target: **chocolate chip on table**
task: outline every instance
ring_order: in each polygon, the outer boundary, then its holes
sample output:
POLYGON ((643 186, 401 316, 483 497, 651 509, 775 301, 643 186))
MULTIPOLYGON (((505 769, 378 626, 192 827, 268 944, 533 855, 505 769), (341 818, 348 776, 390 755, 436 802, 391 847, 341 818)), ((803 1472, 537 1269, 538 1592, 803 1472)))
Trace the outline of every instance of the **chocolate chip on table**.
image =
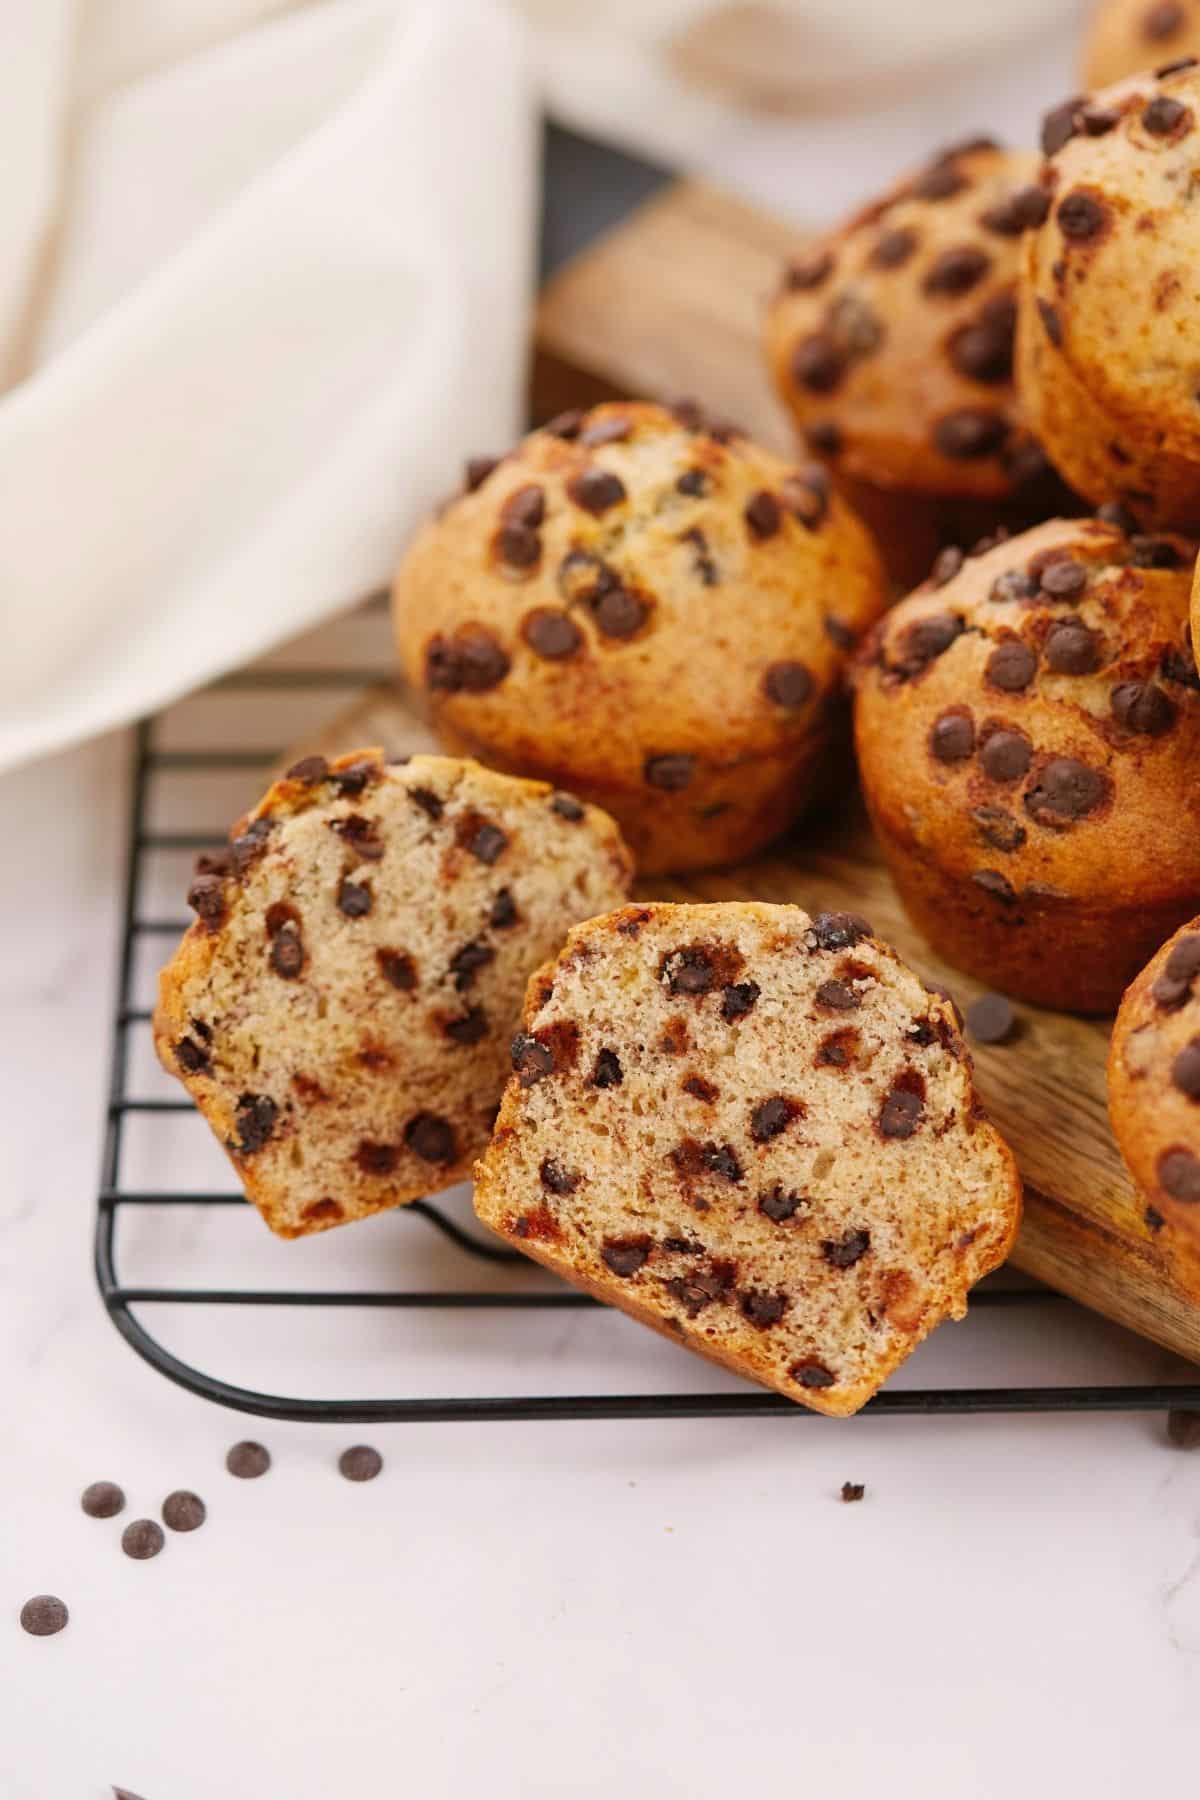
POLYGON ((329 773, 329 766, 325 757, 315 754, 300 759, 286 771, 286 779, 298 782, 305 785, 315 785, 326 779, 329 773))
POLYGON ((1035 783, 1023 796, 1026 810, 1036 823, 1059 828, 1085 818, 1105 804, 1111 790, 1111 783, 1106 775, 1070 757, 1055 757, 1046 764, 1035 783))
POLYGON ((1006 1042, 1013 1036, 1017 1022, 1015 1010, 1006 996, 998 993, 984 993, 968 1006, 966 1014, 966 1026, 971 1035, 979 1042, 985 1044, 998 1044, 1006 1042))
POLYGON ((956 296, 966 293, 986 275, 991 265, 989 256, 976 246, 967 245, 948 249, 937 256, 924 277, 922 287, 926 294, 956 296))
POLYGON ((521 624, 521 636, 535 653, 546 660, 562 660, 571 656, 582 647, 584 639, 580 628, 566 612, 553 608, 538 608, 526 615, 521 624))
POLYGON ((1009 435, 1009 422, 1001 415, 982 408, 965 407, 944 415, 935 424, 933 433, 935 446, 941 454, 952 460, 973 460, 991 456, 999 450, 1009 435))
POLYGON ((244 1093, 240 1096, 235 1112, 235 1123, 237 1134, 237 1148, 244 1154, 255 1154, 263 1148, 273 1134, 278 1110, 274 1101, 269 1096, 244 1093))
POLYGON ((917 247, 918 237, 917 232, 907 228, 894 228, 882 232, 870 253, 869 262, 875 268, 890 269, 902 266, 911 256, 917 247))
POLYGON ((443 1166, 454 1162, 458 1154, 456 1137, 452 1127, 444 1118, 429 1112, 420 1112, 406 1123, 403 1134, 406 1146, 424 1162, 443 1166))
POLYGON ((865 1493, 865 1484, 847 1481, 842 1484, 840 1496, 843 1503, 857 1503, 863 1500, 865 1493))
POLYGON ((1174 723, 1177 713, 1175 704, 1162 689, 1153 683, 1132 681, 1119 684, 1112 692, 1111 703, 1113 717, 1124 729, 1140 735, 1159 736, 1168 731, 1174 723))
POLYGON ((1141 122, 1145 130, 1156 136, 1165 136, 1177 133, 1181 135, 1180 127, 1190 128, 1191 112, 1187 106, 1170 96, 1160 95, 1151 100, 1141 114, 1141 122))
POLYGON ((647 784, 666 792, 679 792, 686 788, 694 777, 695 757, 685 753, 656 755, 645 760, 642 773, 647 784))
POLYGON ((946 712, 935 721, 930 734, 930 748, 934 757, 941 762, 949 763, 967 759, 972 755, 975 744, 975 734, 974 725, 970 715, 962 712, 946 712))
POLYGON ((791 291, 809 291, 821 285, 832 271, 834 259, 831 252, 825 248, 789 260, 785 268, 784 288, 791 291))
POLYGON ((763 541, 775 535, 778 531, 782 522, 782 513, 778 500, 767 490, 763 489, 755 492, 746 503, 744 513, 747 526, 751 534, 756 540, 763 541))
POLYGON ((294 924, 286 924, 277 931, 272 939, 269 955, 270 966, 276 974, 285 979, 294 979, 299 976, 304 964, 304 945, 294 924))
POLYGON ((1167 1433, 1169 1440, 1175 1447, 1185 1450, 1200 1449, 1200 1411, 1184 1408, 1170 1408, 1167 1417, 1167 1433))
POLYGON ((264 1475, 271 1466, 271 1456, 262 1444, 252 1440, 242 1440, 231 1447, 226 1456, 225 1467, 230 1474, 242 1479, 255 1479, 264 1475))
POLYGON ((836 1378, 827 1367, 814 1358, 804 1358, 793 1364, 789 1371, 791 1378, 806 1389, 824 1389, 833 1386, 836 1378))
POLYGON ((790 366, 792 374, 797 383, 811 392, 823 393, 830 392, 838 386, 845 372, 846 360, 831 338, 821 333, 813 333, 800 340, 793 349, 790 366))
POLYGON ((341 1453, 337 1464, 340 1474, 349 1481, 361 1483, 376 1478, 383 1469, 382 1455, 373 1447, 359 1444, 348 1448, 341 1453))
POLYGON ((164 1499, 161 1510, 163 1521, 172 1531, 187 1533, 200 1528, 207 1519, 207 1508, 202 1499, 191 1490, 175 1490, 164 1499))
POLYGON ((642 1240, 610 1240, 604 1244, 601 1250, 601 1259, 613 1274, 622 1278, 626 1278, 638 1272, 646 1262, 649 1254, 649 1244, 642 1240))
POLYGON ((1078 128, 1078 117, 1080 110, 1087 102, 1087 96, 1077 95, 1047 113, 1043 119, 1041 131, 1041 148, 1046 157, 1054 156, 1076 133, 1078 128))
POLYGON ((907 1139, 915 1133, 919 1126, 923 1112, 923 1102, 920 1095, 906 1088, 895 1087, 886 1096, 879 1117, 879 1128, 884 1138, 907 1139))
POLYGON ((18 1616, 22 1629, 32 1636, 52 1636, 64 1629, 70 1619, 67 1605, 57 1596, 42 1594, 32 1597, 24 1603, 18 1616))
POLYGON ((823 1240, 821 1247, 823 1260, 832 1267, 845 1270, 856 1265, 870 1248, 870 1233, 865 1229, 853 1229, 844 1234, 839 1240, 823 1240))
POLYGON ((82 1493, 80 1502, 82 1510, 87 1516, 100 1519, 107 1519, 118 1515, 126 1506, 126 1497, 119 1485, 108 1481, 97 1481, 89 1485, 82 1493))
POLYGON ((1158 1160, 1156 1172, 1158 1181, 1164 1192, 1177 1201, 1190 1205, 1200 1203, 1200 1158, 1186 1147, 1176 1146, 1162 1153, 1158 1160))
POLYGON ((796 661, 785 661, 772 664, 765 673, 763 685, 767 697, 777 705, 786 709, 795 710, 805 705, 813 693, 813 680, 810 672, 804 664, 796 661))
POLYGON ((567 484, 567 494, 574 504, 594 515, 598 516, 626 498, 626 490, 619 477, 607 470, 596 467, 585 469, 573 477, 567 484))
POLYGON ((142 1797, 123 1787, 117 1786, 113 1786, 112 1791, 113 1800, 142 1800, 142 1797))
POLYGON ((1078 675, 1094 672, 1102 664, 1099 641, 1095 633, 1079 620, 1066 620, 1054 623, 1047 635, 1044 646, 1044 654, 1048 668, 1059 673, 1078 675))
POLYGON ((337 905, 339 910, 345 917, 353 919, 363 917, 370 913, 373 902, 372 890, 368 884, 354 882, 345 876, 341 881, 337 893, 337 905))
POLYGON ((1171 1068, 1171 1081, 1173 1086, 1191 1100, 1200 1100, 1200 1037, 1195 1037, 1174 1057, 1171 1068))
POLYGON ((131 1522, 122 1532, 121 1547, 125 1554, 135 1560, 148 1560, 158 1555, 164 1547, 165 1537, 162 1528, 156 1521, 149 1519, 140 1519, 131 1522))
POLYGON ((985 670, 985 678, 990 685, 1006 692, 1021 692, 1030 684, 1037 670, 1037 656, 1031 648, 1019 640, 1013 639, 1002 642, 990 653, 985 670))
POLYGON ((724 987, 721 1012, 724 1022, 733 1023, 746 1016, 753 1008, 760 995, 759 985, 752 982, 732 984, 724 987))

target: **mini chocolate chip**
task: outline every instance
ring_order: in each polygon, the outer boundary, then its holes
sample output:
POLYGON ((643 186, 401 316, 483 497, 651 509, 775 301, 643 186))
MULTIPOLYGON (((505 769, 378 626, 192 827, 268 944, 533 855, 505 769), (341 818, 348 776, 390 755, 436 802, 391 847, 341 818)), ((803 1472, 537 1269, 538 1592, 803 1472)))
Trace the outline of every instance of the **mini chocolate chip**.
POLYGON ((512 1040, 511 1051, 512 1067, 519 1077, 521 1087, 530 1087, 553 1072, 555 1065, 553 1051, 549 1045, 526 1033, 520 1033, 512 1040))
POLYGON ((608 1240, 601 1249, 601 1259, 612 1273, 621 1278, 627 1278, 638 1272, 648 1259, 650 1247, 648 1242, 641 1240, 608 1240))
POLYGON ((493 947, 475 939, 464 944, 451 959, 449 969, 454 978, 454 985, 457 991, 463 992, 473 985, 479 970, 488 965, 495 959, 496 952, 493 947))
MULTIPOLYGON (((373 783, 380 778, 380 765, 376 762, 364 759, 350 764, 344 768, 330 770, 328 778, 342 796, 351 797, 361 794, 369 783, 373 783)), ((389 756, 387 760, 393 766, 401 766, 411 759, 407 756, 389 756)))
POLYGON ((82 1510, 89 1517, 105 1519, 114 1517, 125 1508, 126 1497, 119 1485, 108 1481, 98 1481, 91 1484, 83 1491, 80 1502, 82 1510))
POLYGON ((498 466, 501 459, 493 456, 479 456, 468 459, 465 465, 464 478, 464 487, 468 493, 473 492, 480 487, 483 483, 498 466))
POLYGON ((448 1165, 455 1161, 458 1154, 456 1137, 452 1127, 444 1118, 429 1112, 419 1112, 404 1127, 404 1139, 408 1148, 423 1161, 436 1165, 448 1165))
POLYGON ((1108 209, 1093 195, 1084 190, 1076 189, 1067 194, 1060 202, 1055 215, 1057 224, 1065 237, 1078 241, 1085 241, 1100 234, 1108 222, 1108 209))
POLYGON ((783 1318, 788 1306, 787 1296, 781 1292, 771 1293, 753 1288, 739 1295, 739 1309, 748 1322, 759 1328, 766 1329, 776 1324, 783 1318))
POLYGON ((1057 826, 1076 822, 1096 811, 1108 798, 1111 788, 1108 777, 1073 758, 1057 756, 1048 762, 1033 786, 1024 795, 1024 805, 1030 816, 1039 824, 1057 826))
POLYGON ((688 497, 702 497, 708 493, 710 486, 709 476, 703 468, 693 467, 682 472, 677 478, 675 486, 679 493, 688 497))
POLYGON ((858 1263, 870 1248, 870 1233, 865 1229, 853 1229, 837 1240, 824 1240, 821 1245, 822 1257, 827 1264, 838 1269, 847 1269, 858 1263))
POLYGON ((303 942, 294 924, 286 924, 277 931, 272 940, 269 955, 269 963, 274 972, 284 979, 295 979, 301 972, 304 962, 303 942))
POLYGON ((488 923, 494 930, 505 930, 510 928, 517 922, 518 911, 510 889, 504 887, 496 895, 489 910, 488 923))
POLYGON ((1038 296, 1037 307, 1047 338, 1057 348, 1061 348, 1063 337, 1060 313, 1055 306, 1043 298, 1038 296))
POLYGON ((626 416, 617 414, 603 417, 587 424, 578 434, 578 441, 582 446, 593 448, 611 443, 628 441, 633 431, 632 421, 626 416))
POLYGON ((870 253, 869 262, 874 268, 889 269, 900 267, 908 261, 918 245, 918 235, 914 230, 906 228, 894 228, 882 232, 870 253))
POLYGON ((1159 1157, 1157 1165, 1157 1179, 1164 1192, 1177 1201, 1190 1205, 1200 1203, 1200 1159, 1191 1151, 1183 1147, 1176 1146, 1165 1152, 1159 1157))
POLYGON ((1184 566, 1185 559, 1177 547, 1168 540, 1135 534, 1131 539, 1131 551, 1130 560, 1134 567, 1172 570, 1184 566))
POLYGON ((552 608, 537 608, 525 616, 521 624, 521 636, 537 655, 548 660, 562 660, 575 654, 583 645, 583 635, 575 621, 565 612, 552 608))
POLYGON ((250 1440, 243 1440, 231 1447, 226 1456, 225 1465, 228 1472, 241 1479, 254 1479, 263 1476, 271 1467, 271 1458, 267 1449, 260 1443, 250 1440))
POLYGON ((910 674, 918 673, 948 649, 963 632, 964 624, 960 615, 946 612, 933 614, 917 619, 905 628, 900 641, 900 659, 896 665, 899 672, 910 674))
POLYGON ((767 669, 763 682, 764 691, 769 699, 781 707, 791 710, 798 709, 806 704, 813 692, 813 678, 804 663, 793 661, 774 663, 767 669))
POLYGON ((1046 564, 1040 571, 1039 577, 1041 589, 1055 598, 1072 599, 1081 595, 1087 585, 1088 573, 1086 566, 1070 558, 1063 558, 1046 564))
POLYGON ((989 591, 989 601, 998 604, 1017 602, 1033 597, 1038 592, 1038 581, 1024 570, 1012 569, 1002 574, 995 579, 989 591))
POLYGON ((453 640, 437 634, 427 643, 425 653, 425 674, 427 686, 433 691, 483 693, 499 685, 510 671, 510 659, 498 640, 481 626, 462 627, 453 640))
POLYGON ((165 1544, 165 1536, 161 1527, 155 1520, 141 1519, 130 1522, 122 1533, 121 1546, 126 1555, 135 1560, 147 1560, 159 1555, 165 1544))
POLYGON ((752 1112, 750 1123, 751 1136, 756 1143, 763 1143, 770 1141, 782 1133, 798 1112, 796 1104, 781 1096, 773 1096, 755 1107, 752 1112))
POLYGON ((434 821, 440 820, 444 813, 444 801, 435 793, 426 787, 416 787, 409 790, 409 798, 434 821))
POLYGON ((1190 128, 1191 113, 1189 108, 1177 99, 1163 94, 1152 99, 1141 114, 1141 122, 1145 130, 1156 136, 1166 136, 1177 132, 1180 127, 1190 128))
POLYGON ((693 778, 695 767, 695 757, 686 753, 656 755, 645 760, 643 774, 646 783, 665 792, 677 792, 686 789, 693 778))
POLYGON ((320 755, 310 755, 293 764, 286 772, 286 778, 307 785, 315 785, 325 780, 329 772, 327 759, 320 755))
POLYGON ((572 1193, 578 1188, 580 1177, 577 1173, 565 1169, 562 1164, 552 1157, 542 1159, 539 1171, 539 1177, 542 1184, 549 1192, 559 1196, 565 1196, 572 1193))
POLYGON ((815 998, 818 1005, 836 1011, 857 1010, 861 1005, 861 997, 856 990, 839 980, 831 979, 820 984, 817 988, 815 998))
POLYGON ((330 827, 361 860, 380 861, 384 853, 384 845, 377 823, 355 813, 340 819, 328 821, 330 827))
POLYGON ((1038 184, 1030 184, 1016 191, 984 212, 979 220, 985 228, 1003 236, 1018 236, 1027 229, 1035 228, 1043 223, 1049 211, 1050 195, 1038 184))
POLYGON ((811 392, 826 393, 837 387, 845 372, 845 358, 831 339, 822 333, 813 333, 798 341, 793 350, 790 365, 792 374, 797 383, 811 392))
POLYGON ((374 900, 369 884, 354 882, 344 876, 339 885, 337 896, 337 905, 340 912, 348 918, 354 919, 369 915, 374 900))
POLYGON ((865 1484, 846 1481, 841 1485, 840 1496, 843 1503, 857 1503, 863 1500, 865 1493, 865 1484))
POLYGON ((983 458, 998 452, 1010 432, 1008 422, 1002 415, 979 408, 965 407, 944 415, 935 424, 933 433, 935 445, 941 454, 952 460, 970 460, 983 458))
POLYGON ((964 565, 964 552, 958 546, 950 545, 941 550, 934 561, 929 579, 930 585, 936 589, 944 586, 956 576, 964 565))
POLYGON ((919 1126, 924 1109, 920 1095, 905 1088, 892 1088, 885 1099, 879 1117, 879 1128, 884 1137, 895 1139, 907 1139, 915 1133, 919 1126))
POLYGON ((546 423, 543 429, 546 433, 568 441, 575 439, 578 435, 583 423, 585 415, 582 409, 572 408, 559 413, 546 423))
POLYGON ((175 1490, 164 1499, 161 1510, 163 1521, 172 1531, 186 1533, 199 1529, 207 1519, 207 1508, 202 1499, 191 1490, 175 1490))
POLYGON ((1037 657, 1033 650, 1021 641, 1013 639, 1002 642, 990 654, 985 669, 985 678, 989 684, 1006 692, 1021 692, 1027 687, 1036 673, 1037 657))
POLYGON ((781 1182, 775 1182, 771 1188, 760 1194, 757 1202, 758 1210, 775 1223, 783 1223, 793 1218, 799 1208, 807 1203, 806 1197, 785 1190, 781 1182))
POLYGON ((1140 735, 1159 736, 1168 731, 1174 723, 1177 713, 1175 704, 1160 687, 1150 682, 1127 682, 1119 684, 1112 692, 1111 703, 1113 717, 1124 729, 1140 735))
POLYGON ((973 721, 969 714, 958 712, 945 712, 935 722, 929 738, 931 752, 937 760, 947 763, 963 760, 972 756, 975 744, 975 733, 973 721))
POLYGON ((237 1132, 237 1148, 244 1154, 249 1155, 260 1151, 272 1136, 277 1118, 277 1106, 269 1096, 243 1093, 238 1101, 235 1113, 235 1125, 237 1132))
POLYGON ((1095 633, 1079 620, 1067 620, 1054 623, 1045 639, 1044 652, 1048 667, 1055 672, 1073 675, 1093 673, 1101 664, 1100 642, 1095 633))
POLYGON ((55 1635, 66 1627, 69 1620, 69 1612, 65 1603, 56 1595, 40 1594, 29 1598, 20 1609, 19 1621, 23 1630, 30 1635, 42 1637, 55 1635))
POLYGON ((585 817, 586 807, 572 794, 560 790, 553 794, 550 801, 550 808, 558 816, 571 823, 578 823, 585 817))
POLYGON ((989 256, 976 246, 967 245, 948 249, 937 256, 924 277, 922 287, 926 294, 958 296, 968 291, 986 275, 991 265, 989 256))
POLYGON ((778 533, 782 519, 781 509, 775 496, 765 489, 756 491, 747 502, 744 509, 744 516, 751 535, 760 542, 778 533))
POLYGON ((415 964, 411 956, 404 952, 383 948, 376 951, 377 964, 385 980, 398 991, 412 991, 417 986, 417 972, 415 964))
POLYGON ((197 914, 200 921, 210 931, 215 931, 224 921, 227 911, 224 893, 224 878, 216 872, 199 875, 192 883, 187 894, 187 903, 197 914))
POLYGON ((1001 808, 992 806, 980 806, 972 811, 971 818, 982 840, 992 847, 1011 854, 1023 846, 1027 839, 1027 831, 1013 816, 1001 808))
POLYGON ((1006 996, 996 993, 985 993, 969 1005, 966 1014, 966 1028, 979 1043, 998 1044, 1008 1041, 1012 1036, 1017 1024, 1014 1008, 1006 996))
POLYGON ((816 454, 832 458, 840 454, 844 444, 843 434, 836 422, 829 420, 811 423, 805 430, 805 439, 810 449, 816 454))
POLYGON ((984 891, 988 893, 1005 905, 1012 905, 1016 899, 1016 894, 1012 885, 1006 877, 998 871, 987 869, 972 872, 971 880, 984 891))
POLYGON ((210 1053, 207 1047, 197 1043, 190 1037, 185 1036, 174 1044, 174 1055, 180 1067, 185 1073, 196 1074, 209 1072, 211 1065, 210 1053))
POLYGON ((1161 41, 1175 34, 1185 23, 1184 7, 1175 0, 1158 0, 1142 16, 1141 24, 1142 34, 1147 41, 1161 41))
POLYGON ((784 286, 791 291, 809 291, 821 285, 832 271, 834 263, 833 254, 827 249, 819 249, 789 260, 785 267, 784 286))
POLYGON ((793 1364, 789 1371, 790 1377, 806 1389, 824 1389, 833 1386, 836 1378, 828 1368, 814 1358, 803 1358, 793 1364))
POLYGON ((1078 114, 1082 106, 1086 104, 1087 96, 1076 95, 1044 115, 1041 131, 1041 147, 1045 157, 1052 157, 1075 135, 1078 128, 1078 114))
POLYGON ((603 1048, 598 1052, 589 1084, 598 1089, 605 1089, 623 1084, 623 1070, 616 1052, 609 1048, 603 1048))
POLYGON ((576 505, 594 515, 598 516, 626 498, 626 490, 619 477, 607 470, 600 468, 588 468, 575 475, 567 484, 567 495, 576 505))
POLYGON ((1171 1068, 1171 1079, 1173 1086, 1192 1100, 1200 1100, 1200 1037, 1192 1039, 1174 1058, 1171 1068))
POLYGON ((478 860, 488 866, 493 865, 508 846, 509 841, 507 835, 497 826, 487 821, 478 824, 466 841, 466 848, 478 860))
POLYGON ((455 1043, 466 1046, 472 1046, 482 1041, 488 1035, 489 1023, 485 1009, 478 1005, 470 1007, 464 1014, 445 1021, 443 1028, 445 1036, 455 1043))
POLYGON ((372 1446, 361 1444, 349 1447, 340 1454, 338 1461, 338 1470, 343 1477, 351 1482, 360 1483, 375 1479, 382 1472, 383 1462, 381 1454, 372 1446))
POLYGON ((630 638, 640 629, 648 616, 649 608, 638 596, 618 585, 605 588, 591 603, 592 615, 598 629, 604 636, 620 639, 630 638))
POLYGON ((858 915, 847 913, 833 913, 823 912, 815 916, 805 936, 806 943, 810 949, 837 951, 853 948, 864 938, 872 935, 872 928, 868 921, 858 915))
POLYGON ((753 1008, 760 995, 759 985, 752 981, 725 986, 723 993, 721 1013, 725 1023, 732 1023, 746 1016, 753 1008))

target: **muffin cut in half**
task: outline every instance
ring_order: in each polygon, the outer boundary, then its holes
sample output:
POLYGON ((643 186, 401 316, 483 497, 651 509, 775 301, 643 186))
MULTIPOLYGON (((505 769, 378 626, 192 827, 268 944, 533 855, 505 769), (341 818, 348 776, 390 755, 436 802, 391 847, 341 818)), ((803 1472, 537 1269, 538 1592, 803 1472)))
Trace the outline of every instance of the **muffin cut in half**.
POLYGON ((631 860, 611 819, 565 793, 490 773, 471 763, 427 755, 388 765, 376 749, 333 759, 309 757, 292 768, 233 831, 229 853, 197 876, 188 897, 198 916, 160 977, 154 1041, 164 1067, 182 1081, 228 1153, 250 1197, 274 1231, 291 1238, 406 1202, 464 1179, 488 1138, 508 1068, 508 1048, 528 976, 561 943, 569 925, 620 902, 629 890, 631 860))
POLYGON ((951 1003, 933 993, 852 914, 808 915, 795 906, 730 904, 629 906, 575 928, 557 959, 532 978, 496 1133, 476 1172, 475 1206, 481 1220, 555 1272, 695 1350, 820 1412, 852 1414, 939 1321, 964 1314, 969 1287, 1006 1257, 1020 1220, 1020 1184, 1010 1151, 982 1114, 951 1003))

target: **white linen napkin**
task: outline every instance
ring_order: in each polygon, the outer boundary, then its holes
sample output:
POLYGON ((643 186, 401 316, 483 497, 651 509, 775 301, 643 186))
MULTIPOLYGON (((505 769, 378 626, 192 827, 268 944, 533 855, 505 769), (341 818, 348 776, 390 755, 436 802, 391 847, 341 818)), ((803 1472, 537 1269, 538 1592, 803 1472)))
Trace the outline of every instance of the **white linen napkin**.
POLYGON ((73 0, 0 0, 0 389, 0 768, 155 708, 386 582, 408 528, 457 479, 464 452, 507 443, 520 429, 535 216, 537 115, 518 25, 492 0, 73 0))

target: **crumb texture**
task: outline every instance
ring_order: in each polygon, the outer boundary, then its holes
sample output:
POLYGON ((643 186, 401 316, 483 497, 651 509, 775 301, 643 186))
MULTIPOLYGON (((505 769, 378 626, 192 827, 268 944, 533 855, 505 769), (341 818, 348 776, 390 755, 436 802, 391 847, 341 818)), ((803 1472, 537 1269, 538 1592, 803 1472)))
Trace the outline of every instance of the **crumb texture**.
POLYGON ((508 1068, 508 1049, 529 972, 560 945, 569 925, 618 903, 629 890, 631 862, 612 820, 561 791, 492 774, 469 762, 422 755, 392 766, 375 750, 301 761, 233 831, 229 853, 199 873, 188 898, 199 915, 161 977, 154 1038, 161 1061, 189 1089, 271 1227, 287 1237, 322 1229, 462 1181, 487 1140, 508 1068))
POLYGON ((482 1220, 557 1272, 682 1342, 820 1412, 853 1413, 937 1322, 965 1311, 968 1288, 1008 1254, 1019 1216, 1019 1184, 1009 1150, 981 1114, 954 1014, 852 915, 807 915, 796 907, 733 903, 709 906, 630 906, 573 930, 562 955, 532 980, 497 1132, 477 1172, 476 1207, 482 1220))

